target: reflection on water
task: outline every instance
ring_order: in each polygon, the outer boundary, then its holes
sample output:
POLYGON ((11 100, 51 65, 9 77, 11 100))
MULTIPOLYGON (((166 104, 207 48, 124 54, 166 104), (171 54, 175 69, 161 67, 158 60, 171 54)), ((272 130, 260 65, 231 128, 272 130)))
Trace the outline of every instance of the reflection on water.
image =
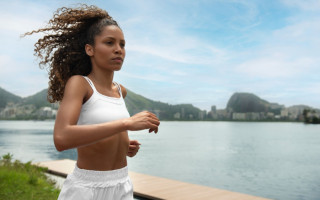
MULTIPOLYGON (((128 159, 130 170, 142 173, 199 184, 244 193, 275 199, 305 200, 314 200, 320 198, 320 144, 320 126, 312 125, 305 125, 301 123, 247 123, 225 122, 162 122, 158 134, 150 134, 145 131, 133 132, 129 133, 131 139, 136 139, 142 144, 139 152, 136 157, 128 159)), ((52 135, 54 122, 50 121, 39 122, 27 121, 0 121, 0 155, 10 152, 14 154, 14 158, 26 162, 31 160, 35 162, 68 158, 76 160, 76 150, 70 150, 58 153, 54 147, 52 135)))
POLYGON ((35 162, 51 160, 63 159, 67 158, 75 160, 77 158, 77 154, 75 149, 59 152, 55 148, 53 142, 53 123, 55 122, 49 121, 40 122, 34 121, 0 121, 0 152, 3 156, 3 154, 10 153, 14 155, 14 159, 18 159, 24 162, 32 161, 35 162))

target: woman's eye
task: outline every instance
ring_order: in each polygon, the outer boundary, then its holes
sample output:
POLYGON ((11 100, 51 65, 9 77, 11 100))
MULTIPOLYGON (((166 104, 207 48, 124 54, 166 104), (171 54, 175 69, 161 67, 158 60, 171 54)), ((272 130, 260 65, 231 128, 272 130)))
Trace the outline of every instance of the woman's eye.
POLYGON ((125 47, 125 43, 121 43, 120 45, 123 49, 125 47))
POLYGON ((105 43, 105 44, 110 45, 114 44, 113 43, 112 41, 108 41, 106 42, 105 43))

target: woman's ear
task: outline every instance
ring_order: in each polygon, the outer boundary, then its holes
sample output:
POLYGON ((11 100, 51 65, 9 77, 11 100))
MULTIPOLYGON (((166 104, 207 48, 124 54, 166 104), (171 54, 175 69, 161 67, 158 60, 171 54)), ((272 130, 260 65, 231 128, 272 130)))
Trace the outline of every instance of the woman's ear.
POLYGON ((92 55, 93 57, 94 53, 93 46, 89 44, 86 44, 85 47, 86 54, 91 57, 92 55))

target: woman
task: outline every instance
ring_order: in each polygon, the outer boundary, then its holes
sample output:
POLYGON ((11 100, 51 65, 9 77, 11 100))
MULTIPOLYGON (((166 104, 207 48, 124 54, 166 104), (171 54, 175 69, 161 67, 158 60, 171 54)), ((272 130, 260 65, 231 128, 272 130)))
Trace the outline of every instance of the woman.
POLYGON ((78 200, 85 199, 133 199, 133 189, 128 173, 126 156, 134 156, 139 149, 139 141, 129 141, 127 130, 147 130, 157 133, 160 122, 158 118, 152 113, 145 111, 130 117, 124 102, 126 90, 123 86, 113 82, 114 72, 121 69, 125 56, 125 41, 123 33, 116 21, 111 18, 106 11, 94 6, 82 5, 78 8, 59 8, 46 27, 26 34, 27 35, 42 32, 47 34, 35 44, 35 55, 41 58, 40 65, 49 64, 49 83, 48 98, 50 102, 60 102, 54 129, 54 142, 58 151, 77 148, 78 156, 77 163, 73 172, 67 177, 58 199, 74 199, 78 200))

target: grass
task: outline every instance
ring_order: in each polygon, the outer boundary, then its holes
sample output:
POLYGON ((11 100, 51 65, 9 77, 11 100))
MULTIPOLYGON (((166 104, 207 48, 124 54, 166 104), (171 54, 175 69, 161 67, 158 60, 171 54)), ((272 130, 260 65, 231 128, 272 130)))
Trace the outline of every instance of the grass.
POLYGON ((54 181, 48 179, 44 173, 46 169, 32 165, 31 162, 23 163, 17 160, 13 162, 11 154, 5 154, 0 160, 0 200, 53 200, 57 199, 60 191, 54 185, 54 181))

